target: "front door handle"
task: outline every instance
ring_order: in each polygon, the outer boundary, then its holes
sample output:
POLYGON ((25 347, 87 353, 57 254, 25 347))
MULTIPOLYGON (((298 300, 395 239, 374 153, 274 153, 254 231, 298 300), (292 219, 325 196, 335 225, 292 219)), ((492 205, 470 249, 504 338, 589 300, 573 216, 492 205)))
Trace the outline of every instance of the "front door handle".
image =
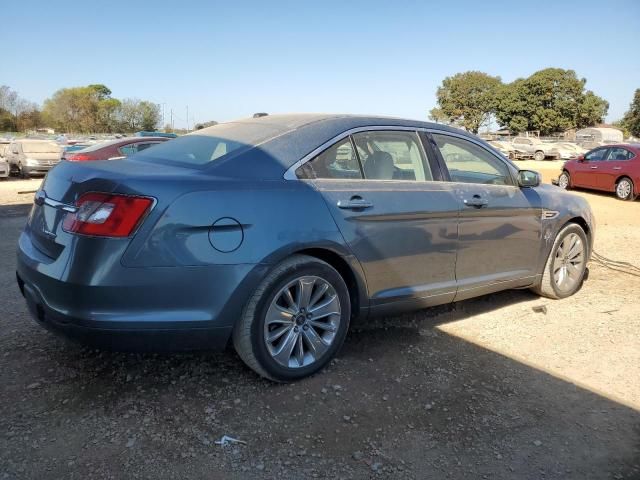
POLYGON ((621 167, 613 167, 613 170, 620 170, 623 168, 621 167))
POLYGON ((487 200, 483 198, 478 195, 474 195, 471 199, 464 199, 463 201, 466 206, 474 207, 476 208, 480 208, 484 207, 488 205, 488 200, 487 200))
POLYGON ((589 168, 593 169, 597 169, 598 167, 596 166, 592 166, 589 168))
POLYGON ((349 209, 353 210, 364 209, 373 207, 373 203, 365 200, 361 197, 356 195, 357 196, 353 196, 348 200, 339 200, 337 203, 338 208, 343 209, 349 209))

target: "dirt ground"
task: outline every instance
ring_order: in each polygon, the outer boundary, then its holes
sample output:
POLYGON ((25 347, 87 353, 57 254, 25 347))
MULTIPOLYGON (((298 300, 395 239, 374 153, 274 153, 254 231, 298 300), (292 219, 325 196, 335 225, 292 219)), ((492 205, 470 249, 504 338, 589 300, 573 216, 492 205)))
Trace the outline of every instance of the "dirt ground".
MULTIPOLYGON (((165 356, 106 353, 71 345, 39 328, 29 317, 14 280, 15 246, 33 195, 16 193, 38 188, 39 180, 0 182, 0 450, 0 479, 27 478, 176 478, 281 478, 339 478, 640 479, 640 277, 591 263, 589 279, 575 296, 561 301, 544 300, 526 291, 509 291, 402 316, 372 320, 354 325, 338 358, 322 373, 292 385, 274 385, 248 371, 233 352, 165 356), (214 443, 225 434, 246 442, 223 447, 214 443)), ((622 202, 607 194, 576 192, 590 201, 597 220, 595 251, 608 258, 640 265, 640 202, 622 202)), ((559 162, 526 161, 518 166, 540 170, 546 182, 558 173, 559 162)))

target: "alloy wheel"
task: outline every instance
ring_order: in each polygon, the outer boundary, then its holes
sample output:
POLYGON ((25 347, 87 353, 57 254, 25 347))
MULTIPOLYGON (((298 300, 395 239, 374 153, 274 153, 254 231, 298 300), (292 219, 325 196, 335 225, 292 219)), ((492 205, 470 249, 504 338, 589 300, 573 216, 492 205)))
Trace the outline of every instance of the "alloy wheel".
POLYGON ((562 291, 568 291, 574 288, 581 280, 584 269, 585 259, 585 247, 583 241, 580 236, 575 233, 571 233, 563 238, 557 249, 553 263, 553 278, 557 288, 562 291))
POLYGON ((618 183, 616 187, 616 192, 617 196, 621 199, 626 199, 630 196, 632 187, 630 181, 626 179, 621 179, 618 183))
POLYGON ((567 174, 566 173, 562 173, 559 178, 558 181, 558 186, 563 189, 567 189, 569 184, 569 179, 567 174))
POLYGON ((336 336, 341 319, 341 307, 339 298, 334 287, 320 276, 301 276, 291 281, 275 295, 267 311, 264 326, 264 339, 268 352, 277 363, 288 368, 296 368, 305 367, 319 360, 330 348, 336 336))

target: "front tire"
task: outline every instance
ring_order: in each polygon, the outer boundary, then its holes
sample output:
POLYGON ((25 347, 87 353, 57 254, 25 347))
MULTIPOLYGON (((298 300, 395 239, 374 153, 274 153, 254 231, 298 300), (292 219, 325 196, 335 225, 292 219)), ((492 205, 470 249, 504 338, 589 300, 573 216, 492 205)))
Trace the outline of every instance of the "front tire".
POLYGON ((19 162, 18 167, 19 177, 23 179, 30 179, 30 175, 28 171, 26 171, 24 166, 20 163, 19 162))
POLYGON ((627 177, 622 177, 617 183, 615 192, 617 197, 621 200, 630 201, 635 199, 634 190, 634 185, 631 179, 627 177))
POLYGON ((343 344, 348 329, 351 312, 349 291, 341 275, 327 263, 313 257, 302 255, 295 255, 276 266, 265 278, 251 297, 233 331, 233 341, 235 349, 244 362, 261 376, 277 382, 289 382, 309 376, 322 369, 335 355, 343 344))
POLYGON ((574 223, 569 223, 557 235, 544 268, 541 281, 533 290, 540 295, 552 299, 561 299, 571 296, 579 290, 584 279, 588 257, 588 243, 586 234, 580 226, 574 223))
POLYGON ((534 160, 539 161, 543 161, 545 158, 545 153, 542 151, 536 151, 534 154, 534 160))

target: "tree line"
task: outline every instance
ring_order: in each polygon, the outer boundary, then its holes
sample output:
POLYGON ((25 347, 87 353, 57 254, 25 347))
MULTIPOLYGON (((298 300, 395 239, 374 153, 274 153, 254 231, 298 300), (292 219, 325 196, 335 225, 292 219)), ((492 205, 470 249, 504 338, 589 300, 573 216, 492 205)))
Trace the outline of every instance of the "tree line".
MULTIPOLYGON (((602 123, 608 111, 609 103, 586 88, 586 79, 578 78, 575 71, 556 68, 548 68, 536 72, 526 78, 520 78, 510 83, 503 83, 500 77, 477 71, 470 71, 446 77, 436 92, 437 106, 428 113, 432 120, 461 127, 474 133, 494 120, 502 127, 508 128, 514 134, 529 131, 538 131, 542 136, 575 128, 582 128, 602 123)), ((634 133, 629 129, 629 133, 636 135, 640 134, 636 129, 634 133)), ((625 124, 631 125, 633 121, 629 120, 625 124)), ((636 97, 640 96, 636 90, 636 97)))
POLYGON ((0 86, 0 131, 23 131, 32 130, 42 127, 50 127, 58 131, 73 133, 127 133, 142 130, 155 130, 161 123, 160 107, 153 102, 131 98, 120 100, 113 97, 110 89, 101 83, 86 86, 60 89, 44 102, 41 109, 34 103, 23 99, 8 86, 0 86))

